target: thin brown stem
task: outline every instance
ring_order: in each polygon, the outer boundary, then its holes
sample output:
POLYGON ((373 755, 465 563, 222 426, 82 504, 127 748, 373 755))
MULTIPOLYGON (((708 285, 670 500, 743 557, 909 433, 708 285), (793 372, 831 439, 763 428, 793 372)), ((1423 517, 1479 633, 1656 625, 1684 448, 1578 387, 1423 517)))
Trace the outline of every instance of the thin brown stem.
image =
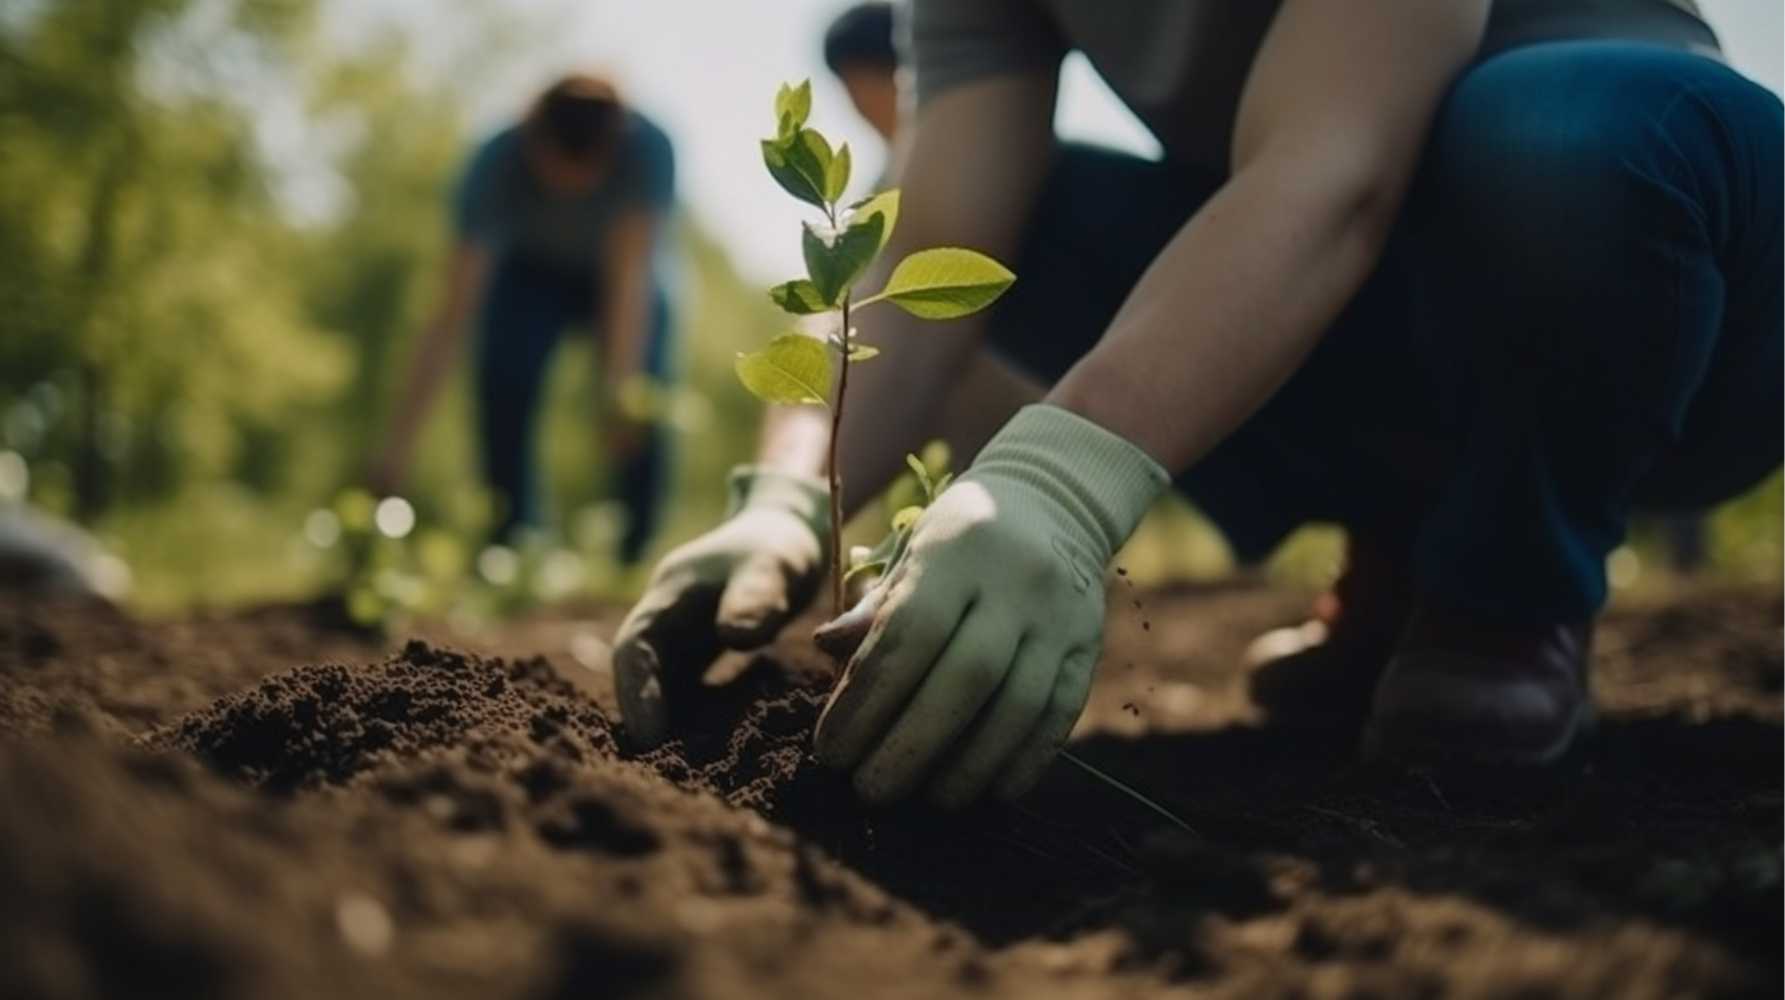
POLYGON ((831 531, 831 555, 833 587, 833 616, 840 616, 844 611, 846 570, 842 557, 842 519, 843 501, 839 457, 839 441, 850 368, 851 339, 850 332, 850 294, 846 289, 841 300, 841 357, 836 395, 831 411, 832 416, 828 466, 831 531))

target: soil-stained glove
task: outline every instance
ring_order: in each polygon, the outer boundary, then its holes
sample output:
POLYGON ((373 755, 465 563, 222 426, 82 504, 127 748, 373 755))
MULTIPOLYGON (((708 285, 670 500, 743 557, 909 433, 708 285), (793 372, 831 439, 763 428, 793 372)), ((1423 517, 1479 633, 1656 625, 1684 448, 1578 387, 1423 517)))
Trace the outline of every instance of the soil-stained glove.
POLYGON ((948 807, 964 804, 989 791, 1012 798, 1033 785, 1065 742, 1086 701, 1102 639, 1105 567, 1168 481, 1166 470, 1133 444, 1066 410, 1039 403, 1025 407, 986 445, 974 463, 916 522, 906 553, 862 603, 821 632, 820 642, 834 650, 838 633, 866 633, 817 727, 816 748, 821 761, 852 773, 857 792, 870 801, 892 801, 927 784, 931 798, 948 807))
POLYGON ((690 693, 714 658, 724 649, 750 650, 766 644, 810 600, 824 572, 829 531, 827 490, 822 482, 751 467, 738 467, 731 473, 728 517, 716 528, 671 551, 658 565, 645 591, 616 634, 613 664, 616 691, 629 742, 636 750, 656 746, 668 735, 670 706, 678 696, 690 693))

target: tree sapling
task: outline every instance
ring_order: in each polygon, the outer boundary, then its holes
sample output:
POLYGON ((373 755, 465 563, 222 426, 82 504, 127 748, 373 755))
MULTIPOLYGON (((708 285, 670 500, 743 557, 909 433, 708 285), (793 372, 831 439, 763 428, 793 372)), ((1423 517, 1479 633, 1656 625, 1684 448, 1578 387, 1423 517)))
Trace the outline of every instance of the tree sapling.
MULTIPOLYGON (((853 310, 890 302, 917 318, 943 320, 967 316, 989 306, 1015 281, 1015 275, 993 258, 965 248, 947 247, 914 251, 896 264, 881 291, 856 302, 852 286, 886 248, 898 218, 900 191, 891 189, 843 207, 839 203, 850 176, 851 156, 847 143, 834 150, 822 134, 806 126, 811 104, 810 82, 782 85, 775 99, 777 135, 760 143, 769 174, 792 196, 823 211, 823 223, 804 222, 801 243, 808 276, 772 287, 770 296, 784 311, 797 316, 839 313, 838 325, 824 343, 799 331, 781 334, 759 351, 739 354, 734 365, 740 381, 754 395, 770 404, 826 406, 832 418, 828 472, 834 616, 844 613, 847 577, 860 572, 883 572, 899 558, 917 518, 950 482, 945 449, 932 460, 906 456, 922 499, 895 512, 888 535, 845 567, 842 557, 842 486, 837 451, 851 364, 875 358, 880 349, 861 342, 852 324, 853 310)), ((1131 787, 1066 752, 1067 760, 1194 835, 1188 824, 1131 787)))
POLYGON ((796 86, 784 84, 775 96, 776 135, 760 143, 768 172, 790 195, 822 211, 824 220, 803 222, 801 245, 808 276, 774 286, 769 295, 784 311, 794 315, 839 314, 837 326, 824 342, 796 331, 779 335, 761 350, 738 355, 734 368, 745 388, 767 403, 825 406, 830 412, 831 432, 828 472, 834 613, 844 611, 844 566, 841 558, 842 488, 837 452, 851 365, 877 356, 878 348, 860 342, 852 323, 852 311, 888 302, 919 318, 942 320, 967 316, 993 303, 1016 278, 995 259, 968 249, 947 247, 918 250, 900 260, 879 292, 857 301, 851 287, 886 248, 898 219, 900 192, 892 188, 846 206, 839 203, 850 178, 852 156, 846 143, 834 150, 823 135, 806 125, 811 105, 811 85, 807 80, 796 86))

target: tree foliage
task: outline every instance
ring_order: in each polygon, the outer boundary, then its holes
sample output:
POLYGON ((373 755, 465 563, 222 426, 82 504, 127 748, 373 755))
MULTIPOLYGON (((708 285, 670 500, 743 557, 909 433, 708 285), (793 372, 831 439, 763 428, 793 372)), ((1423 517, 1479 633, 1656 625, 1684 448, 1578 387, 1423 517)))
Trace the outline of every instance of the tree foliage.
MULTIPOLYGON (((420 72, 398 33, 365 40, 350 52, 330 48, 316 30, 317 0, 88 0, 46 3, 0 17, 0 366, 0 450, 29 465, 29 500, 99 531, 133 566, 151 604, 249 599, 314 584, 318 570, 295 541, 307 512, 326 506, 361 470, 436 288, 445 250, 448 190, 475 138, 462 126, 462 94, 420 72), (274 148, 269 125, 293 126, 304 133, 274 148)), ((678 474, 703 481, 671 518, 671 532, 712 515, 705 487, 751 434, 755 408, 729 386, 736 345, 760 341, 775 329, 773 309, 735 279, 722 252, 681 222, 686 253, 685 367, 696 390, 665 405, 698 419, 704 395, 730 411, 685 442, 678 474)), ((578 534, 576 511, 602 495, 586 341, 573 341, 554 377, 541 445, 571 534, 578 534)), ((425 524, 476 529, 480 507, 463 378, 454 382, 423 439, 409 495, 425 524)), ((527 26, 484 32, 469 77, 524 51, 527 26)))

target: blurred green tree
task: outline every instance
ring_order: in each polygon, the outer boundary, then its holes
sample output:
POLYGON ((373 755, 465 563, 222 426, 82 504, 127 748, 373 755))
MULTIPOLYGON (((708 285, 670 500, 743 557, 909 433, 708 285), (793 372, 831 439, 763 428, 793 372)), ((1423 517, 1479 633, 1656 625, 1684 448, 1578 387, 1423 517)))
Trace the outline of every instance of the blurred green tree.
MULTIPOLYGON (((136 569, 141 599, 152 608, 295 594, 317 583, 322 564, 293 544, 304 515, 356 477, 388 401, 388 389, 431 296, 445 240, 447 190, 470 146, 459 88, 426 80, 395 31, 333 51, 319 29, 319 0, 47 0, 0 14, 0 354, 0 447, 27 460, 32 502, 97 529, 136 569), (320 206, 289 197, 298 168, 328 175, 320 206), (287 163, 295 146, 310 163, 287 163)), ((721 252, 683 220, 688 262, 684 319, 691 390, 673 402, 685 425, 712 429, 684 437, 679 479, 693 502, 671 519, 670 535, 712 516, 723 499, 715 471, 748 449, 755 408, 728 381, 732 353, 773 330, 770 303, 738 282, 721 252)), ((599 462, 591 462, 590 360, 559 366, 546 425, 559 508, 575 526, 605 485, 599 462)), ((430 426, 412 492, 425 521, 464 523, 472 474, 462 383, 430 426)), ((526 50, 528 26, 501 8, 488 8, 475 57, 483 68, 526 50)))
MULTIPOLYGON (((170 497, 188 480, 239 471, 253 488, 276 489, 280 471, 252 446, 276 433, 294 404, 325 395, 349 373, 350 355, 300 308, 297 288, 285 275, 295 245, 258 163, 251 108, 222 92, 155 84, 154 67, 190 57, 196 33, 233 40, 271 62, 289 58, 307 31, 306 4, 277 0, 246 0, 222 7, 185 0, 54 3, 0 33, 0 225, 8 258, 21 264, 0 272, 0 392, 9 400, 6 443, 34 461, 38 501, 91 524, 116 506, 170 497)), ((185 63, 188 73, 201 76, 206 67, 185 63)))

